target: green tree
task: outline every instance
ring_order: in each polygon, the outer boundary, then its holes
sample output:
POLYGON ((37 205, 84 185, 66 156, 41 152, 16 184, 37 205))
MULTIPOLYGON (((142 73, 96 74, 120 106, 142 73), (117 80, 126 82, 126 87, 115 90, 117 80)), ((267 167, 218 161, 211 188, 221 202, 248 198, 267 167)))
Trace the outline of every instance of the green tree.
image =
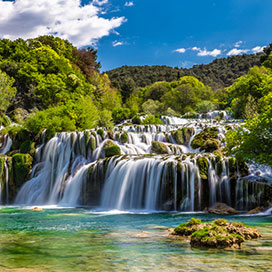
POLYGON ((13 86, 13 85, 15 81, 14 79, 9 77, 4 71, 3 73, 0 69, 0 111, 3 113, 5 113, 15 96, 17 92, 16 88, 14 87, 13 86))

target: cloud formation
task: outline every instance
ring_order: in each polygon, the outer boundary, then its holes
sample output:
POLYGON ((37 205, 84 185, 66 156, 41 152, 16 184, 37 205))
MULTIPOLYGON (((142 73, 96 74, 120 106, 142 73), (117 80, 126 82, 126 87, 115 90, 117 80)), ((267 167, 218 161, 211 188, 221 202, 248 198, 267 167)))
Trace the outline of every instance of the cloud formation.
POLYGON ((68 40, 79 47, 94 44, 101 38, 108 35, 116 28, 127 20, 123 17, 107 19, 100 16, 102 13, 102 5, 108 3, 108 0, 95 0, 89 4, 82 6, 80 0, 17 0, 12 2, 0 0, 0 38, 6 38, 10 39, 23 38, 23 39, 32 38, 43 35, 53 35, 68 40))
POLYGON ((227 56, 233 56, 238 55, 242 53, 243 53, 243 54, 248 52, 250 50, 246 49, 240 49, 234 48, 230 50, 227 54, 227 56))
POLYGON ((174 52, 183 53, 187 52, 186 51, 186 49, 184 48, 181 48, 174 50, 174 52))
POLYGON ((262 52, 265 47, 266 46, 257 46, 253 48, 252 47, 252 52, 255 53, 257 53, 262 52))
POLYGON ((115 47, 120 46, 125 44, 122 42, 115 41, 112 43, 113 47, 115 47))
POLYGON ((125 2, 125 6, 128 7, 134 6, 134 5, 133 1, 128 1, 130 2, 125 2))
POLYGON ((213 49, 212 51, 208 51, 205 47, 203 50, 199 49, 194 51, 200 51, 196 54, 199 56, 210 56, 215 57, 221 54, 221 50, 217 49, 213 49))
POLYGON ((242 45, 243 41, 237 41, 234 45, 235 48, 238 48, 242 45))

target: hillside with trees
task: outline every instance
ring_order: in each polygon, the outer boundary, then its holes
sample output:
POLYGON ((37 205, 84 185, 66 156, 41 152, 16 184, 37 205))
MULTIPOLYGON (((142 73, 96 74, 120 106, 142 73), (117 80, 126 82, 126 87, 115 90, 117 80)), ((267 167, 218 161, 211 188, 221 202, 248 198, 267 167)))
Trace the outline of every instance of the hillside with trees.
POLYGON ((213 90, 227 87, 234 83, 235 79, 246 74, 250 68, 256 65, 260 65, 260 59, 265 54, 261 53, 256 54, 247 54, 234 56, 226 58, 216 59, 212 62, 210 64, 196 65, 189 69, 175 67, 175 68, 167 66, 124 66, 106 72, 114 85, 121 90, 121 91, 125 96, 132 92, 135 88, 148 86, 158 81, 164 81, 169 82, 177 80, 181 77, 186 76, 193 76, 195 77, 206 85, 210 86, 213 90))

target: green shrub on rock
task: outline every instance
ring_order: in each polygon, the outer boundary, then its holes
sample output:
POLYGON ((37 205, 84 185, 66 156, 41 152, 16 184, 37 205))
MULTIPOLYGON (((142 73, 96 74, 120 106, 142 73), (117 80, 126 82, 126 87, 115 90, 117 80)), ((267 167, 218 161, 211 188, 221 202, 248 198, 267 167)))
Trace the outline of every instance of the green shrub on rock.
POLYGON ((104 148, 105 157, 109 157, 118 155, 119 157, 121 154, 121 150, 119 146, 115 144, 112 140, 107 140, 104 145, 103 150, 104 148))
POLYGON ((21 154, 17 153, 12 156, 12 162, 14 177, 15 182, 18 187, 22 185, 26 180, 29 174, 32 167, 33 158, 28 154, 21 154))
POLYGON ((261 237, 261 235, 256 228, 245 225, 241 223, 228 222, 224 219, 217 219, 212 222, 205 223, 198 219, 191 218, 193 219, 176 227, 172 233, 172 235, 184 236, 186 237, 190 236, 191 240, 190 242, 192 247, 203 248, 240 248, 242 243, 246 240, 257 239, 261 237))
POLYGON ((29 140, 27 140, 23 142, 20 146, 20 152, 25 154, 28 153, 32 155, 34 155, 35 151, 35 143, 29 140))
POLYGON ((203 156, 199 156, 197 159, 197 164, 199 168, 199 172, 201 179, 207 180, 208 178, 208 174, 209 164, 207 158, 203 156))
POLYGON ((200 152, 201 151, 211 152, 216 150, 219 149, 220 144, 218 138, 218 129, 215 127, 208 127, 210 128, 206 128, 201 132, 195 136, 191 144, 192 148, 197 149, 195 148, 200 148, 200 152))
POLYGON ((97 134, 101 136, 102 139, 104 139, 104 130, 100 128, 100 129, 97 130, 97 134))
POLYGON ((120 139, 121 143, 123 144, 128 142, 129 141, 128 134, 125 132, 121 134, 120 139))

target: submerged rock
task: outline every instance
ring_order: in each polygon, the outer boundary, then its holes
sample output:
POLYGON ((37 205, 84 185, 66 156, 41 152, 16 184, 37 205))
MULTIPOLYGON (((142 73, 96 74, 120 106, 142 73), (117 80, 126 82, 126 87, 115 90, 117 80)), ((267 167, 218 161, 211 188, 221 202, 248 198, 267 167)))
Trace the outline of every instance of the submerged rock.
POLYGON ((266 209, 263 207, 257 207, 253 209, 248 212, 247 214, 255 214, 264 212, 266 209))
POLYGON ((192 247, 203 248, 240 248, 242 243, 246 240, 256 239, 261 238, 261 235, 256 228, 245 225, 241 223, 229 222, 229 223, 224 219, 218 219, 208 223, 204 223, 199 219, 192 218, 191 220, 186 223, 184 223, 174 229, 174 231, 170 234, 180 236, 191 237, 190 243, 192 247))
POLYGON ((224 203, 215 203, 212 207, 208 209, 208 213, 215 214, 223 214, 221 215, 230 214, 239 214, 239 212, 233 208, 224 203))

